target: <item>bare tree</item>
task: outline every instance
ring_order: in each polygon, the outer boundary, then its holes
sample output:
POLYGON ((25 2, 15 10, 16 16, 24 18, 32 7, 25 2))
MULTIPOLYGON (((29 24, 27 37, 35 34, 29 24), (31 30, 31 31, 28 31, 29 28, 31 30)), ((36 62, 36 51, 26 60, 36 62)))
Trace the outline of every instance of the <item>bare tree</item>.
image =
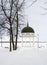
POLYGON ((14 9, 13 2, 13 0, 1 0, 1 7, 0 5, 1 9, 1 15, 0 24, 0 28, 1 26, 4 30, 5 29, 9 30, 10 36, 10 52, 11 50, 11 42, 13 44, 13 48, 14 50, 14 46, 13 33, 13 26, 12 28, 13 24, 14 20, 15 20, 14 16, 16 15, 16 9, 14 9))
POLYGON ((13 23, 16 23, 16 42, 15 46, 16 46, 15 48, 17 48, 17 40, 18 27, 18 9, 20 12, 21 9, 20 8, 22 7, 24 0, 21 2, 18 0, 1 0, 1 5, 0 6, 1 8, 0 13, 1 11, 0 16, 0 22, 1 20, 0 24, 0 28, 1 30, 4 29, 5 30, 6 28, 9 32, 10 36, 10 52, 11 50, 11 43, 13 44, 13 48, 14 50, 14 44, 13 31, 13 23), (20 3, 19 4, 19 2, 20 2, 20 3))
MULTIPOLYGON (((11 50, 11 43, 13 45, 13 49, 17 49, 17 45, 18 33, 18 29, 19 25, 20 21, 19 23, 21 17, 21 22, 22 20, 21 16, 22 17, 23 17, 22 12, 21 14, 24 4, 25 6, 25 0, 1 0, 0 3, 1 1, 0 6, 0 29, 3 30, 7 29, 9 31, 10 37, 10 52, 11 50), (16 42, 14 46, 14 38, 13 29, 15 23, 16 30, 15 28, 16 32, 16 42)), ((32 4, 30 5, 32 6, 37 0, 33 0, 32 4)))
MULTIPOLYGON (((16 18, 17 22, 15 23, 17 24, 16 31, 16 40, 15 49, 17 49, 17 45, 18 33, 19 22, 20 20, 18 19, 21 18, 21 19, 22 20, 24 18, 24 15, 23 16, 21 12, 19 16, 19 12, 23 11, 20 9, 23 9, 23 5, 24 7, 26 3, 25 0, 23 0, 21 4, 19 6, 18 2, 19 4, 19 0, 17 0, 17 4, 16 9, 17 7, 16 18), (21 17, 23 17, 22 19, 21 17)), ((28 7, 32 6, 37 0, 32 0, 32 2, 28 7)), ((30 2, 31 2, 31 1, 30 0, 30 2)))
POLYGON ((15 47, 15 51, 17 48, 17 44, 18 34, 19 30, 18 32, 19 29, 18 28, 20 24, 18 23, 21 21, 22 21, 22 19, 24 18, 24 16, 21 12, 22 12, 22 8, 23 9, 25 4, 25 0, 21 0, 23 1, 19 4, 19 0, 17 0, 16 11, 16 38, 15 47), (21 17, 23 17, 23 18, 22 18, 21 17), (21 20, 20 19, 20 17, 21 19, 21 20))

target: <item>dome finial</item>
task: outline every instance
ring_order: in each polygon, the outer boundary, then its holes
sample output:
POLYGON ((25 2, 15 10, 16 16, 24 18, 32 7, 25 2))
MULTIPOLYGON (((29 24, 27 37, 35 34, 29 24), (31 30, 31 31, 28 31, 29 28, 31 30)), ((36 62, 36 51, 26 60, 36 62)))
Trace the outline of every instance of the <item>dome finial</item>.
POLYGON ((27 23, 27 27, 29 27, 28 21, 27 23))

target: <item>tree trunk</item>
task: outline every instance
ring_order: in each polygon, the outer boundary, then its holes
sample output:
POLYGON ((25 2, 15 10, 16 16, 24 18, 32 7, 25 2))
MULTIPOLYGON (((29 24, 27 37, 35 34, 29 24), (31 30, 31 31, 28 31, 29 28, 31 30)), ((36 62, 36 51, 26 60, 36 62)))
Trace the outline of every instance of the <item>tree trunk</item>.
POLYGON ((17 23, 16 32, 16 36, 15 47, 15 51, 17 49, 17 45, 18 33, 18 7, 17 10, 17 14, 16 12, 17 18, 16 16, 17 19, 17 23))
POLYGON ((16 35, 15 47, 15 51, 17 48, 17 43, 18 35, 16 35))
POLYGON ((10 33, 10 53, 12 51, 11 44, 11 30, 10 33))
POLYGON ((12 40, 13 50, 15 49, 14 46, 14 41, 13 34, 13 30, 12 32, 12 40))
POLYGON ((14 44, 13 33, 11 21, 10 22, 10 50, 11 48, 11 42, 13 46, 13 51, 14 49, 14 44))

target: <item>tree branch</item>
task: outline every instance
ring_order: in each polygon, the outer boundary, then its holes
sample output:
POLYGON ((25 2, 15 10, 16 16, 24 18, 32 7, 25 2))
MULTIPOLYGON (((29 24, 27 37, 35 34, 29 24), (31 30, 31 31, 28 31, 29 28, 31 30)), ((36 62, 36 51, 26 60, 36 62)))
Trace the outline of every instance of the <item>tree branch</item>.
POLYGON ((1 27, 6 29, 11 30, 9 28, 4 26, 1 24, 0 25, 1 27))
POLYGON ((42 9, 47 10, 47 8, 45 8, 41 6, 40 6, 42 9))
POLYGON ((13 0, 11 0, 10 9, 10 17, 11 19, 12 12, 13 4, 13 0))
POLYGON ((18 10, 21 10, 22 6, 25 4, 25 0, 23 0, 21 4, 19 5, 18 10))
POLYGON ((9 19, 9 18, 6 13, 5 10, 4 5, 3 7, 3 0, 1 0, 1 4, 2 4, 1 6, 5 16, 9 19))
POLYGON ((38 1, 36 0, 34 0, 32 4, 31 5, 31 6, 36 2, 38 1))

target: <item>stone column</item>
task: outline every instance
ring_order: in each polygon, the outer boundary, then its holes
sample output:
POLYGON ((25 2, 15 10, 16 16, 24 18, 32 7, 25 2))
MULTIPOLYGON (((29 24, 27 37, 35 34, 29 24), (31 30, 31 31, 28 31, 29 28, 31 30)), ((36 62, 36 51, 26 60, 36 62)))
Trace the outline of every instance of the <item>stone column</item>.
POLYGON ((34 46, 34 33, 33 35, 33 48, 34 46))
POLYGON ((2 46, 2 37, 0 37, 0 38, 1 48, 2 46))
POLYGON ((39 47, 39 34, 37 34, 38 42, 37 46, 38 44, 38 49, 39 47))
POLYGON ((27 35, 25 33, 25 48, 27 44, 26 42, 27 42, 26 38, 27 40, 27 35))
POLYGON ((23 46, 23 33, 22 35, 22 48, 23 46))
POLYGON ((31 48, 31 34, 29 38, 30 44, 29 42, 31 48))

